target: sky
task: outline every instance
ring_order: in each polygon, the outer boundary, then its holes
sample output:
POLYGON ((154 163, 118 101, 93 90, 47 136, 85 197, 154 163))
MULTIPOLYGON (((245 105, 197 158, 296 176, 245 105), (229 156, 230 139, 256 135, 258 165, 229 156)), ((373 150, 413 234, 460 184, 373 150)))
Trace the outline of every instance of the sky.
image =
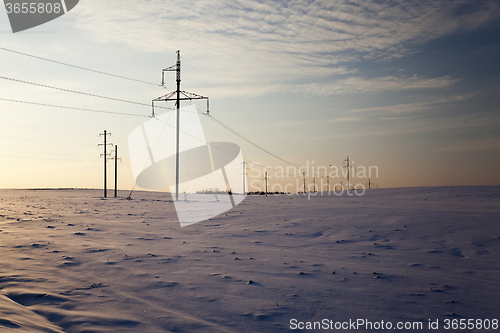
MULTIPOLYGON (((306 183, 325 184, 325 172, 316 175, 312 165, 326 168, 333 184, 346 181, 341 168, 347 155, 355 168, 351 169, 352 182, 366 185, 369 179, 359 171, 374 167, 370 182, 381 188, 421 186, 500 185, 500 63, 500 4, 496 1, 382 1, 378 0, 272 1, 82 0, 72 11, 50 22, 22 32, 12 33, 5 7, 0 10, 0 188, 76 187, 83 188, 103 188, 102 134, 105 129, 113 135, 107 141, 119 146, 119 189, 131 189, 136 186, 128 151, 128 137, 133 130, 149 120, 151 100, 175 89, 175 73, 166 73, 166 87, 108 76, 27 56, 13 51, 156 84, 161 83, 161 70, 175 64, 177 49, 181 52, 183 90, 210 97, 210 114, 247 140, 225 129, 206 116, 201 118, 207 140, 238 143, 249 165, 248 176, 253 185, 250 190, 264 189, 264 165, 271 184, 303 183, 301 176, 285 178, 279 170, 309 165, 306 183), (72 93, 5 79, 13 79, 146 104, 142 105, 72 93), (20 103, 12 100, 130 114, 103 113, 20 103)), ((108 188, 113 186, 112 161, 108 165, 108 188)), ((205 112, 205 102, 194 102, 200 111, 205 112)))

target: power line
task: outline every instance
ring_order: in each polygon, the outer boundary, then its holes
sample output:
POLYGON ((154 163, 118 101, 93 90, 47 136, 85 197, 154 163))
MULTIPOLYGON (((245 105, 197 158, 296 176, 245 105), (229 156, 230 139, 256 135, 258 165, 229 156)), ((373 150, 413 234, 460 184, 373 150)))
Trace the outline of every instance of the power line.
MULTIPOLYGON (((51 154, 69 156, 78 157, 83 155, 78 152, 76 152, 65 150, 55 150, 36 147, 36 150, 31 147, 19 147, 19 145, 1 145, 1 152, 11 152, 23 154, 25 153, 34 154, 38 154, 47 155, 51 154)), ((86 156, 90 158, 90 155, 86 156)))
MULTIPOLYGON (((128 103, 138 105, 146 106, 151 107, 151 106, 152 105, 143 103, 125 100, 116 98, 98 95, 73 90, 62 88, 47 85, 26 81, 17 79, 1 76, 0 75, 0 79, 8 80, 10 81, 22 83, 36 86, 63 91, 87 96, 100 98, 110 100, 128 103)), ((160 108, 172 110, 172 108, 165 107, 159 106, 160 108)))
POLYGON ((209 120, 210 119, 219 125, 232 133, 237 136, 246 141, 257 148, 270 155, 292 166, 294 166, 299 168, 302 166, 299 166, 299 165, 286 160, 267 150, 263 148, 257 144, 248 139, 239 133, 212 116, 209 116, 209 120))
MULTIPOLYGON (((62 88, 36 83, 12 78, 0 76, 1 79, 27 84, 73 93, 79 94, 87 96, 100 98, 128 103, 150 107, 150 105, 148 104, 120 99, 88 93, 62 88)), ((72 107, 41 103, 31 102, 1 98, 0 100, 12 102, 44 106, 77 110, 84 111, 104 113, 124 115, 146 117, 148 116, 141 115, 117 112, 72 107)), ((274 154, 248 139, 219 120, 212 117, 209 118, 222 127, 264 152, 290 165, 301 168, 300 166, 294 163, 288 161, 274 154)), ((107 75, 107 73, 92 70, 55 61, 45 58, 30 55, 0 47, 0 49, 44 60, 50 61, 56 63, 86 70, 107 75)), ((172 110, 173 108, 158 106, 160 108, 172 110)), ((112 75, 112 76, 124 79, 128 79, 129 78, 112 75)))
POLYGON ((21 123, 17 122, 8 121, 2 120, 0 120, 0 124, 7 124, 11 127, 19 127, 28 129, 33 130, 48 132, 62 133, 75 135, 89 137, 94 137, 93 135, 89 135, 88 133, 81 132, 74 130, 70 131, 66 130, 62 130, 59 128, 48 127, 37 124, 36 126, 28 123, 25 121, 21 123))
MULTIPOLYGON (((265 169, 271 170, 277 173, 277 172, 281 172, 281 173, 286 175, 290 178, 296 178, 287 173, 282 171, 276 170, 274 168, 263 166, 255 162, 245 159, 245 161, 262 168, 265 169)), ((192 135, 189 133, 181 129, 180 131, 185 134, 192 137, 193 138, 202 142, 204 142, 204 141, 197 137, 192 135)), ((211 147, 214 148, 224 152, 235 157, 237 156, 232 153, 221 148, 216 146, 211 147)), ((168 123, 158 118, 152 118, 155 120, 165 124, 173 128, 175 128, 175 126, 168 123)), ((248 140, 247 138, 242 137, 246 140, 248 140)), ((294 166, 296 166, 300 168, 300 166, 296 165, 294 166)))
POLYGON ((91 72, 109 76, 113 77, 137 82, 151 85, 160 86, 159 84, 145 81, 127 77, 122 76, 104 72, 83 67, 62 62, 42 57, 29 54, 23 52, 17 51, 2 47, 0 47, 0 50, 2 50, 22 55, 44 61, 51 62, 57 64, 75 68, 91 72))
MULTIPOLYGON (((48 107, 61 108, 82 111, 103 113, 121 115, 143 117, 148 117, 150 116, 135 114, 109 111, 90 109, 73 107, 57 105, 41 103, 32 102, 19 100, 0 98, 0 100, 6 101, 34 105, 38 105, 48 107)), ((296 167, 301 168, 301 166, 288 161, 270 152, 248 139, 220 121, 212 116, 208 117, 213 120, 217 124, 222 127, 246 141, 259 149, 276 158, 288 164, 296 167)), ((290 178, 294 178, 287 173, 282 171, 279 171, 269 167, 265 167, 248 160, 247 161, 260 167, 268 169, 276 172, 280 172, 290 177, 290 178)), ((155 119, 166 124, 172 127, 174 126, 155 118, 155 119)), ((181 131, 185 134, 190 135, 190 134, 182 130, 181 131)), ((47 140, 41 140, 44 141, 49 141, 47 140)))
POLYGON ((58 144, 69 145, 73 145, 90 146, 90 144, 79 143, 69 142, 65 142, 52 140, 40 139, 32 139, 24 137, 9 136, 5 135, 0 135, 1 138, 10 138, 23 141, 29 141, 42 142, 46 142, 58 144))
MULTIPOLYGON (((248 114, 244 111, 236 104, 223 93, 207 79, 194 67, 187 61, 186 61, 188 65, 192 68, 205 80, 213 87, 219 91, 223 97, 230 101, 235 106, 248 117, 257 124, 270 134, 283 143, 294 150, 297 151, 297 149, 291 146, 275 135, 254 119, 248 114)), ((70 14, 74 15, 87 20, 93 23, 97 24, 106 28, 127 36, 135 39, 147 44, 152 45, 158 48, 166 51, 167 49, 157 44, 151 43, 143 39, 138 37, 131 34, 125 33, 124 31, 115 29, 108 26, 79 15, 74 13, 75 12, 70 12, 70 14)), ((286 163, 290 164, 290 162, 284 160, 278 157, 273 154, 266 151, 268 153, 285 162, 286 163)), ((247 141, 249 140, 236 133, 235 134, 241 137, 247 141)), ((250 142, 253 146, 259 146, 251 142, 250 142)), ((304 154, 299 151, 303 156, 304 154)), ((291 165, 297 165, 292 163, 291 165)))
MULTIPOLYGON (((144 117, 148 117, 150 116, 134 114, 117 112, 109 111, 98 110, 92 109, 80 108, 65 106, 49 104, 32 102, 17 100, 10 99, 0 98, 0 100, 20 103, 33 105, 37 105, 49 107, 62 108, 82 111, 95 112, 112 114, 121 115, 133 116, 144 117)), ((157 118, 152 118, 163 123, 169 126, 174 127, 174 126, 157 118)), ((183 133, 196 139, 198 138, 182 130, 183 133)), ((45 141, 50 142, 59 143, 61 142, 46 140, 37 140, 35 141, 45 141)), ((4 136, 0 135, 0 137, 8 137, 4 136)))
POLYGON ((23 159, 30 159, 41 160, 60 161, 79 162, 83 161, 80 159, 68 159, 52 158, 42 157, 24 156, 20 156, 10 155, 0 154, 0 157, 16 158, 23 159))
MULTIPOLYGON (((2 47, 0 49, 6 51, 58 64, 67 66, 92 72, 128 80, 155 85, 158 85, 153 83, 121 76, 103 72, 79 66, 69 64, 13 50, 2 47)), ((1 79, 10 80, 16 82, 28 84, 68 92, 94 97, 117 101, 146 106, 151 106, 148 104, 124 100, 110 97, 92 94, 41 84, 0 76, 1 79)), ((276 158, 290 165, 300 167, 296 164, 279 157, 258 145, 215 118, 211 118, 221 126, 259 149, 276 158)), ((30 102, 15 100, 0 98, 0 100, 51 107, 62 108, 85 111, 105 113, 110 113, 134 116, 143 116, 141 115, 129 114, 125 113, 106 111, 60 106, 48 104, 30 102)), ((241 111, 270 134, 290 147, 293 148, 261 125, 240 108, 231 100, 221 92, 218 88, 214 86, 220 93, 241 111)), ((213 84, 209 81, 191 65, 189 64, 197 73, 213 86, 213 84)), ((173 108, 158 106, 160 108, 173 110, 173 108)))
POLYGON ((118 112, 108 111, 99 110, 82 108, 65 106, 41 103, 10 99, 0 98, 0 100, 4 101, 20 103, 27 104, 43 106, 49 107, 60 108, 76 110, 83 111, 94 112, 112 114, 143 117, 148 117, 150 116, 135 114, 118 112))
POLYGON ((186 61, 189 66, 193 69, 206 81, 214 88, 226 99, 231 102, 234 106, 242 112, 250 119, 268 133, 290 148, 298 152, 303 155, 305 155, 304 153, 298 150, 287 143, 270 131, 257 121, 241 108, 232 100, 228 97, 219 89, 206 78, 193 66, 188 62, 190 61, 186 61))

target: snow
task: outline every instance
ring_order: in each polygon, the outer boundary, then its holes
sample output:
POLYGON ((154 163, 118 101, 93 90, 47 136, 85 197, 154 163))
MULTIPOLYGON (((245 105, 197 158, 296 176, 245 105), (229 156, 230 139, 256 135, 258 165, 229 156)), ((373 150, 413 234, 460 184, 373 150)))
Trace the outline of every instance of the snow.
POLYGON ((209 220, 182 228, 178 222, 170 193, 134 192, 131 200, 127 200, 128 192, 119 192, 119 198, 102 198, 102 190, 0 190, 0 332, 272 332, 307 331, 290 329, 290 320, 310 322, 328 319, 337 322, 362 319, 378 322, 422 322, 425 332, 429 321, 439 320, 441 330, 445 319, 500 319, 500 259, 500 187, 430 187, 368 190, 363 196, 259 196, 249 196, 239 205, 227 212, 209 220))

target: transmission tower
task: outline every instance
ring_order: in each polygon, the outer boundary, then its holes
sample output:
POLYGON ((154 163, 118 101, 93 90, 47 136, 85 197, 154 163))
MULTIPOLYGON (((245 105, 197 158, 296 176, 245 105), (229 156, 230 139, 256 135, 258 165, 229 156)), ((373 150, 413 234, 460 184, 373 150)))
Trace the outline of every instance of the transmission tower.
POLYGON ((174 91, 152 100, 152 117, 155 117, 154 102, 157 101, 176 101, 176 112, 177 116, 176 121, 176 192, 175 199, 177 202, 179 195, 179 167, 180 163, 179 158, 179 151, 180 129, 180 100, 194 100, 203 99, 207 100, 207 108, 206 115, 209 116, 209 101, 208 97, 203 96, 181 90, 181 70, 180 49, 176 52, 177 54, 177 60, 175 65, 169 67, 162 70, 162 87, 165 83, 164 73, 170 71, 176 71, 176 82, 177 86, 176 91, 174 91))

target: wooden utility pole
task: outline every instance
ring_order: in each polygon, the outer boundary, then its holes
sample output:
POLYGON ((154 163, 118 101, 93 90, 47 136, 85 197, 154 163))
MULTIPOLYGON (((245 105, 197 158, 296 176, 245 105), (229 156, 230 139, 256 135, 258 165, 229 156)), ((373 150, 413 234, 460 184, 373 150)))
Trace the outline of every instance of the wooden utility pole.
POLYGON ((115 163, 115 182, 114 197, 117 197, 117 174, 118 168, 117 169, 118 156, 117 158, 118 154, 117 145, 115 145, 115 157, 114 155, 115 163))
POLYGON ((105 129, 104 132, 99 135, 104 137, 104 144, 99 144, 99 146, 103 146, 104 148, 104 153, 100 155, 103 157, 104 157, 104 197, 107 197, 107 155, 108 157, 107 148, 107 144, 108 146, 107 139, 107 135, 111 135, 111 133, 108 133, 105 129))
POLYGON ((269 173, 265 172, 265 192, 266 198, 268 193, 267 187, 268 185, 268 174, 269 173))
POLYGON ((245 161, 243 161, 243 195, 245 195, 246 181, 245 179, 246 173, 245 161))
POLYGON ((349 156, 347 156, 347 159, 343 161, 346 162, 347 174, 347 189, 349 192, 350 187, 349 185, 350 171, 349 156))
POLYGON ((114 190, 114 197, 117 197, 117 188, 118 170, 118 160, 121 160, 121 158, 118 158, 118 152, 117 145, 115 145, 114 153, 114 157, 113 157, 109 159, 115 160, 115 169, 114 190))
POLYGON ((304 195, 306 193, 306 189, 305 176, 305 172, 303 172, 303 191, 304 195))

